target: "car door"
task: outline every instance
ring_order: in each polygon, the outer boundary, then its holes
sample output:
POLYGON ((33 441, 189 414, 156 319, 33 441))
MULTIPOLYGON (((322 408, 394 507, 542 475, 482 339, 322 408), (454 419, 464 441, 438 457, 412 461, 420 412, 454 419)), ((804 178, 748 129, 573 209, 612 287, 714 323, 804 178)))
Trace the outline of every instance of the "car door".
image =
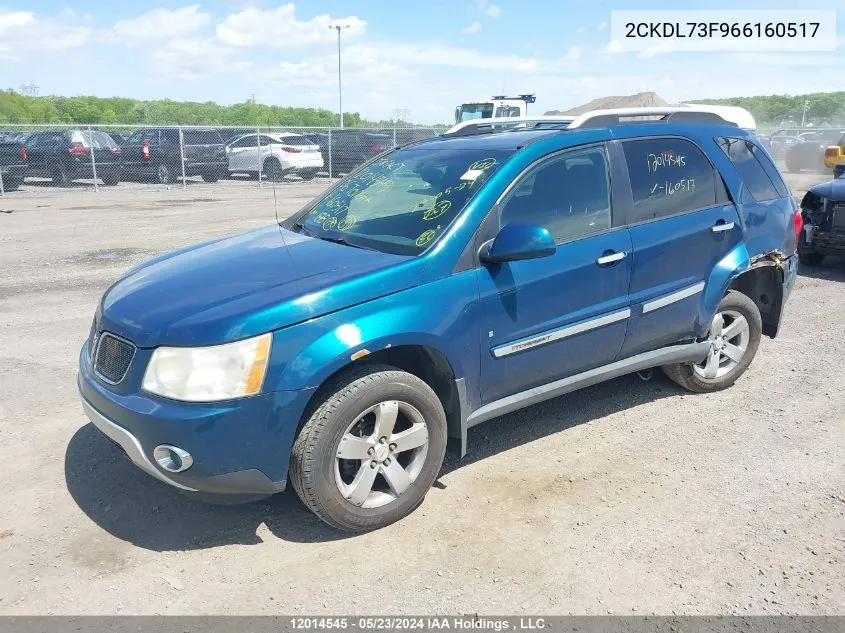
POLYGON ((230 145, 229 162, 229 170, 241 172, 248 171, 258 171, 258 146, 257 135, 253 134, 242 137, 230 145))
POLYGON ((481 404, 612 362, 623 346, 629 313, 628 295, 631 241, 627 229, 616 225, 611 202, 611 181, 605 146, 596 145, 559 153, 542 159, 520 176, 496 207, 499 227, 515 222, 543 225, 552 233, 557 246, 554 255, 538 259, 486 265, 478 269, 482 357, 481 404))
POLYGON ((33 176, 47 176, 45 148, 43 144, 43 140, 48 133, 42 132, 30 135, 26 140, 24 144, 27 152, 28 175, 33 176))
POLYGON ((633 247, 633 267, 630 291, 632 314, 622 356, 627 357, 696 336, 700 329, 707 283, 710 275, 721 260, 742 241, 742 232, 736 208, 729 199, 721 177, 704 152, 690 139, 666 136, 621 141, 622 152, 613 154, 626 164, 632 198, 628 221, 633 247))

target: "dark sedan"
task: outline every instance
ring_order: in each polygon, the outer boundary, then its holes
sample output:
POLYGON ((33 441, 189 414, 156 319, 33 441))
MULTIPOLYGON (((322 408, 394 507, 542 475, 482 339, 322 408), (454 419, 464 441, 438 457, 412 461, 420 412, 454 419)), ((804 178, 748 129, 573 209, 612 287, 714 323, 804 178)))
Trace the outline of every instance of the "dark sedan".
POLYGON ((827 171, 824 161, 825 150, 828 146, 837 145, 844 132, 838 129, 829 129, 801 135, 803 140, 791 146, 786 150, 785 159, 787 171, 792 172, 799 172, 803 170, 827 171))

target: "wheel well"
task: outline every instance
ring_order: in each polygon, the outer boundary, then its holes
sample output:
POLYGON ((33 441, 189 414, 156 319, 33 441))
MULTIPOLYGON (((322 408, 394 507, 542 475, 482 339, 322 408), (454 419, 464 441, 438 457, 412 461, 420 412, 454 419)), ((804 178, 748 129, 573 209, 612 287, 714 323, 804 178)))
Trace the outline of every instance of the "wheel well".
POLYGON ((450 437, 460 437, 461 419, 461 401, 455 381, 454 372, 447 358, 440 352, 434 348, 422 345, 403 345, 378 350, 349 363, 325 379, 312 397, 303 414, 297 433, 310 417, 314 410, 327 396, 334 386, 345 374, 369 365, 390 365, 418 377, 431 387, 440 400, 445 412, 450 437))
POLYGON ((783 274, 781 269, 774 261, 767 259, 756 265, 733 280, 729 288, 738 291, 749 297, 757 306, 761 314, 763 334, 772 338, 776 336, 779 328, 781 313, 783 285, 783 274))

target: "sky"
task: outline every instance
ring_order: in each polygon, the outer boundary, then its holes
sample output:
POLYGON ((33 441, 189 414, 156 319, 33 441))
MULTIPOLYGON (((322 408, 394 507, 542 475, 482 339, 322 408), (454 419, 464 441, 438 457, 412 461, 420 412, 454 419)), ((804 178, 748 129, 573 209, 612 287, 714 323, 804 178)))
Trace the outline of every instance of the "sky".
MULTIPOLYGON (((337 33, 328 26, 343 23, 343 109, 371 119, 403 118, 420 123, 449 122, 458 103, 499 94, 537 93, 533 112, 574 107, 596 97, 654 91, 671 103, 704 98, 845 90, 845 2, 838 0, 790 2, 745 0, 741 9, 835 9, 837 5, 837 52, 627 52, 609 37, 611 9, 695 9, 703 6, 683 0, 638 3, 595 0, 428 0, 418 3, 377 0, 304 0, 294 3, 265 0, 25 0, 0 0, 0 89, 35 83, 41 95, 88 95, 239 103, 254 98, 257 102, 287 106, 320 107, 338 111, 337 33)), ((739 9, 736 2, 710 1, 705 8, 739 9)))

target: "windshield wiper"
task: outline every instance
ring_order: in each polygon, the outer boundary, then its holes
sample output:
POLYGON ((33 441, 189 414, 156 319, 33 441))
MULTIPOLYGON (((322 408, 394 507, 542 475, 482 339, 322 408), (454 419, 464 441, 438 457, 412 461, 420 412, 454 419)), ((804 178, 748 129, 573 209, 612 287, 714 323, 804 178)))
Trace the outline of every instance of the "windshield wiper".
POLYGON ((330 237, 326 236, 314 236, 319 239, 330 242, 344 245, 352 247, 361 249, 374 251, 378 249, 376 249, 359 244, 351 242, 344 238, 340 236, 334 236, 330 237))

